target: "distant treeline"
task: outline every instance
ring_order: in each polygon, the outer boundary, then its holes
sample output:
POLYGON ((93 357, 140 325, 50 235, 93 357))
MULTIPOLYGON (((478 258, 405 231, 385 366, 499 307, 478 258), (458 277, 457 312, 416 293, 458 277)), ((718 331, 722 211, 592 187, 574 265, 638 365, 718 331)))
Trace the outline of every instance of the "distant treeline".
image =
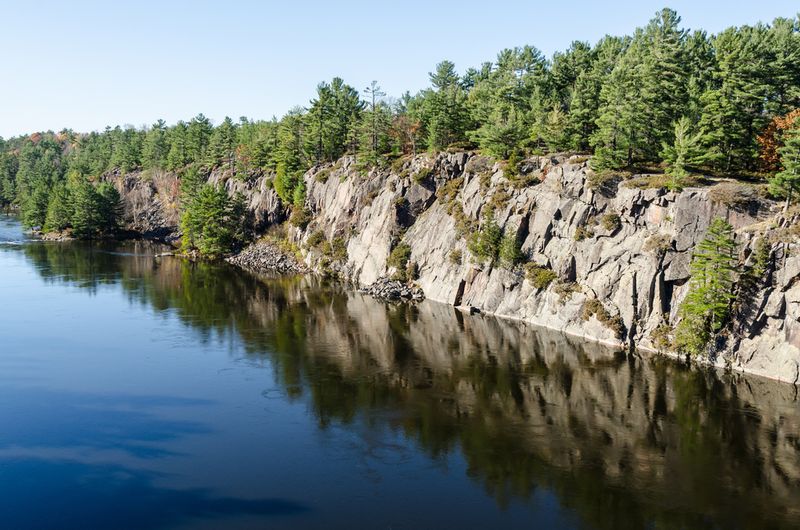
POLYGON ((364 167, 381 164, 394 157, 426 150, 476 149, 502 160, 539 152, 574 151, 592 153, 594 168, 604 170, 663 164, 727 173, 773 173, 781 169, 778 152, 790 112, 800 107, 800 17, 776 19, 773 23, 729 28, 716 35, 681 29, 679 15, 666 8, 630 36, 604 38, 595 45, 577 41, 548 60, 533 46, 503 50, 496 59, 459 74, 452 62, 442 61, 430 75, 430 87, 415 93, 389 99, 375 82, 361 92, 338 78, 318 85, 316 97, 305 107, 296 107, 280 119, 261 121, 226 119, 216 127, 202 114, 169 127, 161 120, 146 129, 116 127, 86 134, 66 130, 0 140, 0 205, 18 204, 28 225, 45 225, 54 190, 74 188, 115 168, 125 173, 136 169, 183 171, 192 166, 205 173, 221 166, 240 179, 262 172, 274 173, 274 187, 286 204, 303 202, 302 173, 312 166, 336 160, 346 154, 355 155, 364 167))

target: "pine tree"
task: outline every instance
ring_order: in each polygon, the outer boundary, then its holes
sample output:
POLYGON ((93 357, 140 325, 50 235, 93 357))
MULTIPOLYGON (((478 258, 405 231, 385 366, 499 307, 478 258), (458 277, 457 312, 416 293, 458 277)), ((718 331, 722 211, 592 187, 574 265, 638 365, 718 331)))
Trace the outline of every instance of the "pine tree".
POLYGON ((187 137, 188 127, 184 122, 180 121, 171 129, 168 136, 170 145, 167 157, 167 168, 173 171, 180 169, 186 166, 190 161, 188 153, 187 142, 187 137))
POLYGON ((783 170, 776 174, 769 182, 770 190, 774 195, 786 197, 784 211, 788 210, 790 204, 794 193, 800 186, 800 118, 797 118, 794 128, 787 130, 784 136, 784 146, 778 149, 783 170))
POLYGON ((767 30, 762 27, 727 28, 712 40, 715 56, 715 68, 710 86, 701 96, 702 114, 699 127, 703 132, 703 143, 707 150, 706 159, 719 169, 729 171, 739 168, 753 169, 756 165, 758 150, 755 133, 762 131, 768 120, 764 110, 764 105, 768 91, 765 81, 767 67, 763 44, 767 30))
POLYGON ((144 169, 160 169, 166 166, 169 149, 169 144, 166 124, 163 120, 159 119, 146 133, 142 148, 142 165, 144 169))
POLYGON ((213 127, 209 119, 201 113, 191 120, 187 128, 186 135, 186 154, 190 162, 204 162, 207 151, 213 131, 213 127))
POLYGON ((704 240, 698 244, 693 255, 690 267, 691 275, 688 293, 680 309, 682 320, 676 332, 676 342, 679 347, 692 354, 702 353, 710 338, 721 329, 730 314, 731 304, 734 299, 733 288, 738 262, 736 253, 737 249, 732 226, 720 218, 715 218, 710 225, 704 240))
POLYGON ((84 178, 80 178, 74 185, 71 190, 72 203, 73 209, 72 224, 74 236, 81 238, 91 238, 95 236, 103 221, 100 209, 100 199, 96 189, 89 181, 84 178))
POLYGON ((364 92, 365 92, 368 107, 364 117, 362 130, 367 141, 361 144, 367 148, 362 150, 367 163, 374 166, 378 164, 380 155, 385 151, 386 144, 388 143, 388 130, 390 122, 390 114, 387 107, 382 103, 382 99, 386 94, 374 79, 364 92))
POLYGON ((214 129, 210 139, 206 159, 206 164, 210 167, 215 167, 221 165, 227 165, 232 176, 235 171, 235 159, 237 140, 237 132, 236 127, 231 118, 226 116, 222 123, 214 129))
POLYGON ((107 181, 97 185, 96 194, 98 221, 98 229, 103 232, 115 232, 119 229, 119 225, 122 217, 123 207, 120 194, 116 187, 107 181))
MULTIPOLYGON (((687 32, 679 28, 681 19, 674 10, 666 8, 657 13, 657 15, 637 37, 641 38, 641 60, 637 74, 637 94, 641 102, 639 108, 641 122, 643 126, 637 150, 641 152, 641 157, 647 160, 655 160, 663 143, 672 141, 673 125, 685 110, 688 97, 687 88, 688 80, 686 48, 687 32)), ((636 42, 632 49, 637 49, 636 42)))
POLYGON ((621 62, 612 72, 602 87, 600 95, 601 104, 596 122, 597 128, 591 138, 591 144, 595 150, 595 155, 592 162, 594 167, 598 169, 618 169, 632 164, 635 139, 638 122, 636 118, 637 108, 632 96, 636 84, 632 74, 632 68, 625 62, 621 62))
POLYGON ((46 217, 44 225, 44 230, 48 232, 62 231, 71 226, 73 214, 72 201, 68 188, 63 182, 54 187, 50 193, 46 217))
POLYGON ((181 228, 183 233, 182 244, 184 250, 191 250, 195 249, 205 256, 212 257, 218 257, 229 252, 239 243, 243 242, 246 233, 244 229, 244 217, 246 209, 242 196, 238 196, 232 199, 227 193, 224 187, 204 183, 184 206, 181 218, 181 228))
POLYGON ((300 108, 290 111, 281 121, 278 132, 278 143, 276 153, 277 166, 274 184, 275 189, 284 204, 292 204, 294 191, 300 180, 303 172, 307 169, 303 148, 305 136, 305 117, 300 108))
POLYGON ((687 166, 696 164, 702 160, 701 137, 700 133, 691 134, 690 129, 691 125, 689 119, 684 116, 679 119, 674 125, 674 139, 671 145, 662 141, 662 149, 661 156, 667 167, 667 173, 673 177, 673 186, 679 189, 681 180, 688 175, 687 166))
POLYGON ((466 132, 469 127, 469 115, 466 92, 461 85, 459 77, 455 71, 455 65, 449 61, 444 61, 437 65, 436 71, 430 74, 431 82, 435 90, 430 92, 428 100, 428 121, 427 125, 428 137, 428 147, 433 150, 442 150, 453 144, 466 140, 466 132))

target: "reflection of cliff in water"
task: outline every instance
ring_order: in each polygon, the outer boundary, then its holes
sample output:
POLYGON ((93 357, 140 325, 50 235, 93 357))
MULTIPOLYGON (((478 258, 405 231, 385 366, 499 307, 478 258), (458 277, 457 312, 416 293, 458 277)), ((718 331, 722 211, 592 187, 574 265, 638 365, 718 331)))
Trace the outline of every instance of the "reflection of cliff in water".
POLYGON ((254 360, 265 359, 272 362, 290 399, 306 394, 321 425, 365 419, 371 425, 401 430, 434 457, 459 449, 468 461, 470 475, 502 503, 528 498, 535 488, 553 489, 563 505, 576 510, 590 526, 606 528, 677 527, 791 527, 800 524, 800 420, 794 387, 766 380, 686 368, 664 359, 644 360, 552 332, 494 318, 465 316, 445 305, 392 306, 309 279, 260 279, 227 267, 107 252, 83 245, 31 245, 24 250, 43 276, 95 289, 104 283, 119 284, 132 300, 173 312, 203 338, 235 333, 254 360))

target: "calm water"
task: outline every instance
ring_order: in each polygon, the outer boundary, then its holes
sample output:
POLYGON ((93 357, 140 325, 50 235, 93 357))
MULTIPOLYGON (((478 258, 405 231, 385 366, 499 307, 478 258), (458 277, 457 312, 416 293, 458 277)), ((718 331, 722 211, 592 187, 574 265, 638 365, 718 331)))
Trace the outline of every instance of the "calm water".
POLYGON ((467 317, 444 305, 389 306, 337 287, 303 279, 260 279, 226 266, 194 265, 170 258, 154 259, 151 244, 104 245, 25 243, 17 223, 0 217, 0 527, 5 528, 610 528, 797 528, 800 524, 800 413, 796 388, 760 379, 687 369, 667 361, 634 358, 548 332, 483 316, 467 317))

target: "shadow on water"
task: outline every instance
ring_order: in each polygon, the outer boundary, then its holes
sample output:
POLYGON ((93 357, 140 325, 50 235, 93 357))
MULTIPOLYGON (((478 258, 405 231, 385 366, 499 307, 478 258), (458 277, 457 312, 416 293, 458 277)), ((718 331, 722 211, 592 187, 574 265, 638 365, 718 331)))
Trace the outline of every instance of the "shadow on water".
MULTIPOLYGON (((222 265, 194 264, 171 258, 154 259, 145 245, 114 253, 98 246, 30 244, 21 249, 43 278, 96 290, 102 284, 118 285, 133 302, 173 313, 202 339, 233 334, 242 341, 252 362, 270 361, 288 399, 307 399, 321 429, 360 421, 401 433, 434 459, 458 450, 468 464, 468 474, 502 505, 530 498, 539 487, 555 492, 562 506, 575 512, 588 528, 788 528, 800 526, 800 420, 794 387, 761 379, 685 367, 664 359, 643 359, 525 325, 482 316, 466 316, 445 305, 392 306, 307 278, 260 278, 222 265)), ((121 471, 102 467, 88 484, 99 495, 132 495, 131 487, 144 506, 173 498, 180 512, 240 510, 292 511, 302 507, 278 500, 255 506, 233 500, 210 499, 201 492, 162 492, 152 496, 152 478, 135 474, 119 486, 111 479, 121 471), (101 487, 108 479, 116 487, 101 487)), ((151 419, 134 416, 117 420, 150 436, 172 436, 202 428, 189 423, 164 429, 151 419)), ((85 481, 80 470, 65 464, 62 468, 25 471, 61 474, 55 482, 85 481)), ((99 444, 137 451, 143 440, 96 439, 99 444)), ((132 527, 150 527, 153 523, 131 514, 132 527)))

